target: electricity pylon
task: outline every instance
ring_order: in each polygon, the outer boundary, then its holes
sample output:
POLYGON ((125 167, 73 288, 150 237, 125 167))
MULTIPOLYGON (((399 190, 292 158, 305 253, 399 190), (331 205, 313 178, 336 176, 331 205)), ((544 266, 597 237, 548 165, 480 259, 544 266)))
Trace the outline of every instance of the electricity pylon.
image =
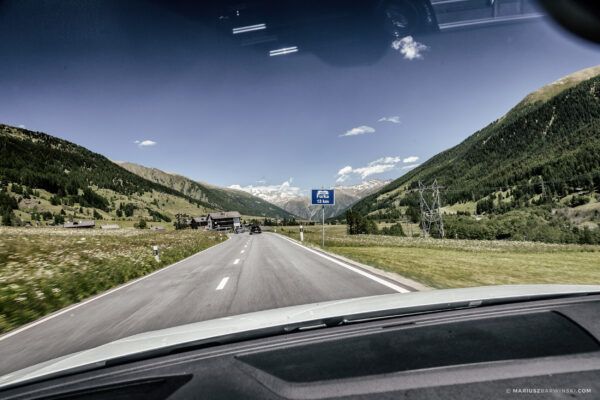
POLYGON ((436 224, 440 237, 444 238, 443 218, 442 218, 440 198, 439 191, 440 187, 435 179, 431 186, 424 186, 420 180, 419 183, 419 187, 420 205, 422 226, 424 237, 429 237, 432 226, 436 224), (424 191, 432 191, 432 196, 433 200, 431 205, 428 204, 423 195, 424 191))

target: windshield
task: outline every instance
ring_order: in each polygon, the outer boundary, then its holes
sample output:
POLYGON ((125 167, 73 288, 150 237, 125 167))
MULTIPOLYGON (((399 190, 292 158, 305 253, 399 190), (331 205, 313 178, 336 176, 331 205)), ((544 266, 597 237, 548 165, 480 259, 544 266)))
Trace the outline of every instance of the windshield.
POLYGON ((0 10, 0 375, 137 334, 252 312, 322 302, 419 291, 513 284, 600 284, 600 54, 598 46, 558 26, 535 1, 523 0, 472 1, 406 0, 366 1, 225 1, 201 2, 144 0, 118 1, 2 1, 0 10))

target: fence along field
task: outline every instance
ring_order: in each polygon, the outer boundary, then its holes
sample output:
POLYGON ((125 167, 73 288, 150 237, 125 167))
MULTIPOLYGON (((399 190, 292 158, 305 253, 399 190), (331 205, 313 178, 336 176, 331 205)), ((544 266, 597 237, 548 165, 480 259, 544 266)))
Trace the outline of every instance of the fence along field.
MULTIPOLYGON (((375 235, 347 235, 346 225, 326 225, 325 250, 332 252, 365 264, 396 273, 434 288, 447 288, 510 284, 600 284, 600 246, 596 245, 553 244, 533 242, 477 240, 429 239, 375 235)), ((304 243, 316 247, 321 245, 321 228, 304 227, 304 243)), ((277 231, 299 241, 299 227, 285 227, 277 231)))
POLYGON ((225 240, 225 236, 203 231, 146 231, 124 229, 115 231, 17 228, 0 227, 0 333, 3 333, 64 307, 170 264, 225 240), (151 250, 154 245, 159 245, 160 262, 155 261, 151 250))

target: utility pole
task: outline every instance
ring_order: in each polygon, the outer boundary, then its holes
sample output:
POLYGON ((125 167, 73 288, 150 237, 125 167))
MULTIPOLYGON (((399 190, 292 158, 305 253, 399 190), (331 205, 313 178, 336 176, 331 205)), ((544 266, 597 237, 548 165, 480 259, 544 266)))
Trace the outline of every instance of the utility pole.
POLYGON ((546 198, 546 189, 545 184, 543 179, 543 177, 541 181, 541 185, 542 191, 541 198, 544 199, 546 198))
POLYGON ((419 183, 419 191, 422 226, 424 237, 429 237, 432 225, 436 225, 439 232, 440 237, 444 238, 443 220, 441 210, 441 205, 439 191, 440 187, 437 183, 437 178, 431 186, 424 186, 420 180, 419 183), (428 204, 424 197, 424 192, 432 191, 432 204, 428 204))

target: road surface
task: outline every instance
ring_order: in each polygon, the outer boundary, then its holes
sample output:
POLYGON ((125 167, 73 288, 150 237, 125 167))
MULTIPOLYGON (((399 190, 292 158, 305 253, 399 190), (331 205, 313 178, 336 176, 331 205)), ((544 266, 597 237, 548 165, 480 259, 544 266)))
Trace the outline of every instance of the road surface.
POLYGON ((228 240, 163 269, 88 300, 62 310, 0 337, 0 375, 64 355, 90 348, 134 334, 231 315, 301 304, 406 291, 407 287, 383 279, 298 244, 288 239, 272 233, 252 235, 247 234, 232 235, 228 240))

